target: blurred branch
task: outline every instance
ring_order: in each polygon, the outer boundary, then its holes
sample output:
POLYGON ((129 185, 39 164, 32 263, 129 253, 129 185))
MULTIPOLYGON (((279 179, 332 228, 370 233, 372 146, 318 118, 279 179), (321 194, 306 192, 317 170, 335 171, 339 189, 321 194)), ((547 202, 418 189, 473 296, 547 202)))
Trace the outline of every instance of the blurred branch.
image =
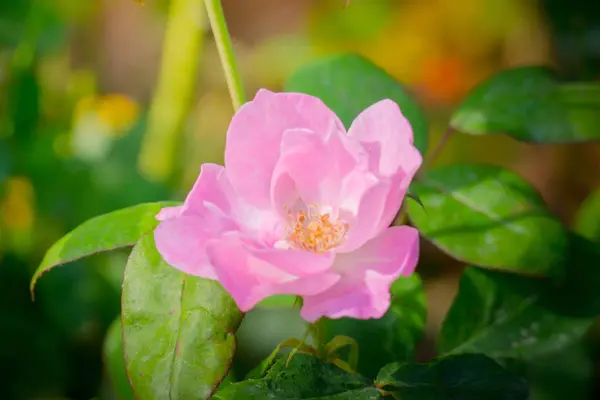
POLYGON ((445 146, 449 139, 453 136, 455 132, 452 127, 448 127, 433 149, 426 155, 424 160, 417 174, 417 178, 418 177, 422 176, 425 171, 431 167, 445 146))
POLYGON ((165 181, 171 176, 178 143, 184 122, 189 110, 191 99, 194 93, 198 65, 203 46, 206 15, 201 0, 172 0, 170 6, 164 41, 161 67, 157 85, 148 116, 148 125, 138 162, 141 173, 147 178, 154 181, 165 181))
POLYGON ((244 91, 239 72, 236 63, 231 41, 220 0, 205 0, 208 17, 215 40, 228 87, 232 101, 233 106, 236 111, 245 103, 245 98, 244 91))

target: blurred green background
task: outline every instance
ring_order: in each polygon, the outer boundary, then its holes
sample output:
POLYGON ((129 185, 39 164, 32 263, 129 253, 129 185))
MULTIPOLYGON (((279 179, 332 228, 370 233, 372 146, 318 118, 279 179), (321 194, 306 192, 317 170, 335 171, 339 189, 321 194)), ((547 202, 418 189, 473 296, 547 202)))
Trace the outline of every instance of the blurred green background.
MULTIPOLYGON (((227 126, 233 112, 215 48, 199 0, 146 0, 144 8, 134 0, 0 0, 0 299, 0 399, 124 399, 121 380, 108 375, 103 350, 106 331, 119 314, 121 280, 127 252, 116 252, 83 260, 52 271, 39 282, 34 303, 28 292, 29 279, 49 245, 87 218, 133 204, 168 199, 181 199, 194 181, 203 162, 221 163, 227 126)), ((223 0, 248 96, 262 86, 276 91, 296 68, 319 55, 350 50, 364 55, 409 86, 430 117, 432 142, 441 136, 453 107, 474 85, 495 71, 519 65, 538 64, 555 66, 564 80, 600 80, 600 1, 547 0, 352 0, 346 8, 343 0, 223 0)), ((437 161, 442 164, 459 160, 486 161, 509 166, 530 181, 542 194, 554 212, 569 225, 581 202, 600 184, 600 150, 598 144, 535 147, 498 136, 482 137, 456 136, 437 161)), ((556 386, 565 387, 571 399, 590 398, 600 383, 594 333, 588 347, 571 351, 567 360, 554 360, 536 373, 543 375, 534 397, 541 399, 557 399, 556 386)), ((419 272, 424 276, 429 304, 428 336, 423 340, 419 358, 431 358, 435 333, 456 291, 456 279, 462 268, 425 243, 419 272)), ((240 331, 240 352, 235 371, 244 372, 282 340, 303 330, 299 317, 284 311, 262 311, 249 315, 240 331)), ((106 342, 110 349, 118 344, 106 342)))

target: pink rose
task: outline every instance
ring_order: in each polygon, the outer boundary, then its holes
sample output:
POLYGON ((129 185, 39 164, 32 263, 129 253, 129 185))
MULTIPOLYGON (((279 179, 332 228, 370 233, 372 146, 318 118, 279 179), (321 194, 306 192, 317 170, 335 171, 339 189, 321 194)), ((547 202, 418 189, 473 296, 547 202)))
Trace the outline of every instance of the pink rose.
POLYGON ((203 164, 199 177, 182 206, 163 209, 157 216, 160 223, 155 232, 156 247, 167 262, 185 273, 219 281, 230 294, 242 311, 248 311, 265 297, 277 294, 291 294, 303 297, 302 317, 311 323, 324 315, 330 318, 351 317, 360 319, 381 318, 390 306, 390 284, 400 276, 409 276, 417 265, 419 250, 418 232, 410 226, 389 227, 399 209, 409 185, 423 158, 414 146, 411 126, 392 100, 383 100, 369 107, 356 118, 348 132, 334 113, 319 98, 297 93, 275 93, 261 89, 254 99, 243 106, 233 118, 228 130, 225 154, 225 167, 213 164, 203 164))

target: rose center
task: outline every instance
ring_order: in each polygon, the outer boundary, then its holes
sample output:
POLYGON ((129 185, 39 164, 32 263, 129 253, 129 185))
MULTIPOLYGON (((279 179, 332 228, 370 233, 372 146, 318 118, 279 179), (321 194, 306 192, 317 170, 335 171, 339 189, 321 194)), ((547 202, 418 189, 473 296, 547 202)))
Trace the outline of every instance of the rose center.
POLYGON ((302 249, 318 253, 324 253, 340 245, 345 239, 349 226, 347 223, 339 218, 332 220, 330 213, 322 213, 315 207, 308 207, 308 211, 303 210, 295 213, 289 211, 289 219, 290 223, 287 234, 287 241, 293 247, 302 249))

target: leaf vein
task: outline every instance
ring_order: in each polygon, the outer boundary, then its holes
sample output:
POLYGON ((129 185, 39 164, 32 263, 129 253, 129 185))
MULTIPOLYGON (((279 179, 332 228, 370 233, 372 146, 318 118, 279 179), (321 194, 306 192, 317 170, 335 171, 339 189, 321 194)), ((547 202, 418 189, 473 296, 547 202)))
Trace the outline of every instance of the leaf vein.
POLYGON ((188 274, 182 274, 183 276, 180 300, 179 319, 179 323, 177 327, 176 338, 174 345, 173 352, 171 363, 171 371, 169 379, 169 399, 173 399, 173 390, 174 386, 175 374, 176 367, 175 367, 181 333, 181 328, 183 320, 183 305, 187 286, 187 282, 188 274))
POLYGON ((520 227, 521 226, 505 223, 505 218, 490 211, 479 207, 471 202, 468 198, 454 191, 449 190, 442 186, 429 180, 423 180, 422 183, 446 195, 467 207, 471 210, 488 218, 497 222, 503 223, 506 228, 518 234, 528 234, 527 230, 520 227))

